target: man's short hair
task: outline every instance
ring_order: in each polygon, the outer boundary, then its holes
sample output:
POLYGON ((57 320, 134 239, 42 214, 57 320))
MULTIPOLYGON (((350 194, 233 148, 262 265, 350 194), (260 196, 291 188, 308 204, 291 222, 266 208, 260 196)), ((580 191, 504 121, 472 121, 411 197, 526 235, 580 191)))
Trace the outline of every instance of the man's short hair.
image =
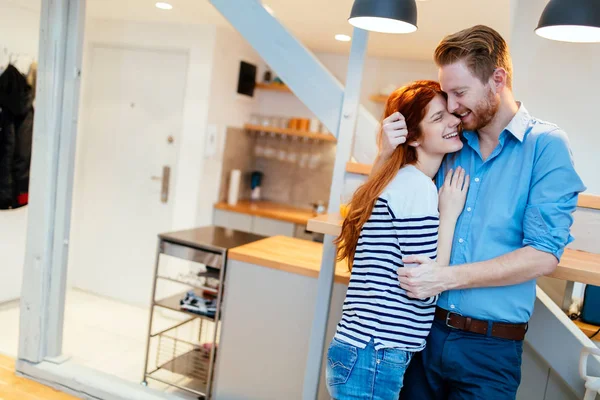
POLYGON ((444 37, 435 50, 434 58, 437 65, 441 67, 460 61, 464 61, 473 75, 479 78, 482 83, 486 83, 493 73, 496 68, 500 67, 506 70, 507 76, 507 86, 512 89, 512 62, 507 43, 498 32, 491 28, 483 25, 478 25, 444 37))

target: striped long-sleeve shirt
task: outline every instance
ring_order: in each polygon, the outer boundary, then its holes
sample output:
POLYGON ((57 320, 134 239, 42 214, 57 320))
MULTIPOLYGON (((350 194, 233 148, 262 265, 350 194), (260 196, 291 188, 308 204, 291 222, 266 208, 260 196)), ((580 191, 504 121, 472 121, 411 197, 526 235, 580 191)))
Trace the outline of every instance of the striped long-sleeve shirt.
POLYGON ((439 220, 437 190, 432 180, 415 167, 409 165, 401 169, 376 202, 369 219, 362 228, 356 250, 352 271, 341 318, 335 336, 339 340, 363 348, 373 339, 376 349, 397 348, 409 351, 419 351, 424 348, 426 339, 432 324, 437 296, 422 300, 410 299, 399 285, 397 269, 404 267, 401 257, 409 255, 422 255, 435 259, 437 255, 437 247, 439 220))

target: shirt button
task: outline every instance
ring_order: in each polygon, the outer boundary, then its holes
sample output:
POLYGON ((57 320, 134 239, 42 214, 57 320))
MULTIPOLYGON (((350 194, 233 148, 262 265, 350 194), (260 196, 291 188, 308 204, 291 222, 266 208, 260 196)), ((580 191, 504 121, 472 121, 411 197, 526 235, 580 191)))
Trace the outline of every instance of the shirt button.
POLYGON ((469 206, 467 209, 468 212, 471 212, 472 210, 471 206, 470 208, 469 206))
POLYGON ((459 243, 463 243, 465 241, 461 238, 459 238, 459 243))
POLYGON ((479 182, 480 180, 477 176, 474 180, 475 182, 479 182))
POLYGON ((455 305, 451 304, 453 305, 450 305, 451 310, 452 309, 455 309, 455 305))

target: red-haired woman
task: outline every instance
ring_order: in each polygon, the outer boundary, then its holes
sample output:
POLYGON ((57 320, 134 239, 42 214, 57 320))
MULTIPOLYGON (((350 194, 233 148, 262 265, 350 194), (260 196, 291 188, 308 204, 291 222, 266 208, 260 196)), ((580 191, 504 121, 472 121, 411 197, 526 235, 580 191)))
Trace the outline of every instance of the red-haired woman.
POLYGON ((445 155, 460 150, 463 146, 460 136, 460 119, 447 112, 446 99, 438 83, 433 81, 418 81, 396 90, 387 100, 384 123, 394 119, 398 112, 404 116, 408 133, 405 143, 398 146, 394 152, 354 194, 340 234, 336 241, 338 245, 338 259, 347 259, 351 274, 341 320, 328 350, 327 383, 331 396, 336 400, 359 399, 387 400, 398 399, 405 371, 413 354, 423 349, 433 320, 437 298, 416 299, 400 287, 397 274, 398 268, 410 267, 401 261, 405 256, 422 255, 437 260, 442 265, 448 265, 455 225, 464 205, 469 182, 462 168, 448 172, 444 185, 439 194, 432 180, 438 171, 445 155))

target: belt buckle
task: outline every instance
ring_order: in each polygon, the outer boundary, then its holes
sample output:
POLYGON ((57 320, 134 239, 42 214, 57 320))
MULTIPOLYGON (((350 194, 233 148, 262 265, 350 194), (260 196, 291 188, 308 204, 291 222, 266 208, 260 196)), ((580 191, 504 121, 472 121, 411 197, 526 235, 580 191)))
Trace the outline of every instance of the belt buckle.
POLYGON ((458 329, 456 330, 460 329, 456 327, 450 325, 449 322, 450 319, 452 314, 460 316, 464 316, 461 313, 448 311, 445 321, 446 326, 453 329, 458 329))

